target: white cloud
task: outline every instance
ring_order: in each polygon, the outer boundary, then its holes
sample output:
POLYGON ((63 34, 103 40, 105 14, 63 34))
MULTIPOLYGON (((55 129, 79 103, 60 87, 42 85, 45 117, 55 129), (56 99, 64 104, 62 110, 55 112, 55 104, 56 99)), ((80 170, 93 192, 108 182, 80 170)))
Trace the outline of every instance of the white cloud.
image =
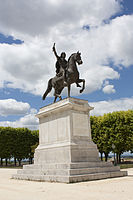
POLYGON ((38 129, 38 125, 39 121, 38 120, 35 116, 35 115, 37 112, 38 111, 34 108, 31 108, 29 104, 28 103, 20 102, 19 102, 14 99, 3 99, 5 100, 0 100, 0 116, 8 116, 13 115, 18 116, 20 115, 24 116, 15 121, 2 121, 0 122, 0 126, 4 126, 19 127, 26 127, 30 129, 38 129))
MULTIPOLYGON (((7 82, 6 87, 19 88, 25 92, 29 92, 38 95, 42 95, 47 86, 47 82, 55 73, 54 62, 55 64, 55 59, 51 49, 54 41, 57 43, 57 50, 60 54, 61 51, 66 51, 67 57, 78 50, 82 52, 83 65, 79 69, 82 78, 85 78, 86 82, 86 93, 102 89, 103 83, 107 80, 111 79, 111 80, 120 78, 118 72, 110 66, 110 60, 111 58, 116 66, 123 65, 127 67, 133 64, 133 58, 132 54, 133 50, 133 16, 125 16, 117 17, 108 24, 104 24, 103 21, 110 18, 114 14, 118 13, 121 9, 120 1, 110 0, 79 0, 67 1, 61 0, 59 1, 55 0, 47 1, 49 0, 28 1, 24 0, 22 1, 12 0, 14 1, 6 0, 5 1, 1 3, 0 12, 0 20, 1 30, 5 33, 14 35, 15 37, 19 36, 26 43, 19 45, 0 44, 0 72, 1 87, 6 80, 7 82), (83 25, 88 25, 91 27, 89 31, 81 29, 83 25), (8 17, 4 15, 8 13, 8 17)), ((73 87, 73 94, 79 95, 79 90, 75 87, 73 87)))
POLYGON ((28 103, 20 102, 19 102, 14 99, 3 99, 5 100, 0 100, 0 115, 2 116, 17 115, 23 115, 29 112, 30 108, 30 105, 28 103))
POLYGON ((90 102, 89 105, 95 108, 94 109, 94 110, 91 111, 91 115, 104 115, 102 114, 107 113, 115 111, 123 111, 121 110, 125 111, 123 110, 133 109, 133 97, 129 98, 123 98, 115 100, 104 101, 94 102, 90 102))
POLYGON ((32 130, 36 130, 40 127, 38 127, 39 123, 38 119, 35 117, 35 114, 28 114, 16 121, 2 121, 0 122, 0 126, 8 127, 8 126, 16 128, 19 127, 24 127, 28 128, 32 130))
POLYGON ((116 92, 114 88, 114 85, 107 85, 103 88, 103 92, 108 94, 115 93, 116 92))
POLYGON ((112 20, 111 26, 111 30, 109 27, 108 30, 110 32, 108 40, 110 41, 109 44, 109 50, 108 54, 112 57, 116 66, 118 65, 122 65, 125 67, 127 67, 133 64, 133 58, 132 54, 133 50, 133 28, 132 30, 133 24, 133 15, 124 15, 120 17, 115 18, 117 19, 112 20))
POLYGON ((1 30, 7 34, 20 35, 24 37, 27 35, 33 36, 44 35, 48 35, 53 29, 58 32, 58 28, 62 29, 63 26, 67 28, 67 32, 75 29, 87 24, 92 25, 97 25, 101 24, 103 20, 108 19, 113 15, 121 11, 122 7, 121 6, 120 1, 112 0, 78 0, 80 1, 75 0, 71 1, 71 0, 40 0, 36 1, 28 0, 30 1, 25 0, 21 1, 15 0, 9 1, 11 0, 0 0, 0 18, 1 30))
POLYGON ((0 44, 1 55, 0 56, 1 60, 0 61, 0 67, 1 71, 0 78, 3 83, 7 81, 6 87, 17 88, 21 89, 26 92, 30 92, 36 94, 40 94, 40 91, 38 91, 38 87, 41 83, 42 80, 43 84, 47 78, 51 74, 50 70, 52 66, 47 57, 48 53, 49 53, 47 49, 43 46, 41 46, 41 42, 37 44, 34 40, 33 44, 31 43, 20 45, 16 45, 0 44))

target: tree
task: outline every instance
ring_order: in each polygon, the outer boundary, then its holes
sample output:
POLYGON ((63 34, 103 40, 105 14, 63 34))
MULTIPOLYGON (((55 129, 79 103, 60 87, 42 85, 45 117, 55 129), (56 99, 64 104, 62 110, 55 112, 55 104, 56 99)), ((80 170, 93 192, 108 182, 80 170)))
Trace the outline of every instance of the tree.
POLYGON ((33 130, 35 131, 31 131, 32 136, 31 145, 29 156, 29 163, 32 164, 32 162, 34 155, 35 150, 39 144, 39 130, 33 130))
POLYGON ((13 136, 14 129, 10 127, 0 127, 0 150, 1 164, 2 166, 2 160, 5 159, 6 159, 6 166, 7 164, 7 159, 11 158, 12 157, 13 143, 13 139, 12 134, 13 136))
POLYGON ((112 151, 116 153, 117 155, 117 161, 120 162, 120 158, 122 153, 129 150, 133 151, 133 110, 128 110, 130 111, 122 111, 105 114, 101 117, 102 116, 96 117, 97 116, 91 117, 92 131, 92 136, 93 140, 97 145, 100 152, 105 154, 105 160, 107 160, 108 156, 108 154, 112 151), (112 145, 113 143, 115 147, 113 150, 112 145))
POLYGON ((96 117, 98 116, 92 116, 90 117, 91 125, 91 129, 92 139, 95 144, 97 144, 98 149, 101 155, 101 160, 103 160, 103 142, 101 132, 101 123, 102 117, 100 116, 96 117))
POLYGON ((114 112, 112 113, 112 117, 113 117, 115 122, 114 123, 112 127, 112 142, 115 146, 115 148, 114 150, 117 155, 117 162, 120 163, 121 161, 120 157, 122 156, 120 155, 126 151, 129 151, 130 149, 130 136, 131 134, 129 120, 130 122, 130 117, 128 113, 128 111, 120 111, 118 112, 114 112))
POLYGON ((127 110, 129 111, 125 111, 125 122, 127 126, 128 137, 126 141, 127 149, 127 151, 131 151, 133 154, 133 110, 127 110))
POLYGON ((29 155, 31 151, 31 147, 34 143, 33 141, 33 137, 31 133, 31 132, 32 131, 27 128, 16 128, 16 133, 17 135, 16 140, 14 145, 14 149, 13 156, 19 161, 19 165, 21 165, 21 160, 27 158, 29 158, 29 155))
POLYGON ((35 147, 33 146, 38 144, 39 137, 39 131, 32 131, 26 128, 20 128, 4 127, 0 127, 0 150, 1 166, 3 163, 3 159, 6 159, 6 166, 7 164, 7 159, 9 159, 12 157, 14 157, 15 163, 16 166, 16 158, 19 162, 19 165, 21 165, 21 160, 27 158, 29 158, 32 164, 33 154, 34 156, 34 151, 33 148, 35 147))

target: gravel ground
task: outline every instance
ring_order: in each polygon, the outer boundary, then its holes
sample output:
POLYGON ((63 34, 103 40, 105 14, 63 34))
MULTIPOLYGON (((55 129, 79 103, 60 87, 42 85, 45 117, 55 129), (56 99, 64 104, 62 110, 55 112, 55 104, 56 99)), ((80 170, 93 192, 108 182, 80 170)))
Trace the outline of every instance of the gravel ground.
POLYGON ((11 175, 16 173, 17 169, 9 169, 1 168, 0 171, 0 200, 69 200, 123 200, 133 200, 133 168, 128 169, 128 175, 127 177, 108 179, 86 182, 70 184, 59 183, 39 182, 28 181, 11 179, 11 175))

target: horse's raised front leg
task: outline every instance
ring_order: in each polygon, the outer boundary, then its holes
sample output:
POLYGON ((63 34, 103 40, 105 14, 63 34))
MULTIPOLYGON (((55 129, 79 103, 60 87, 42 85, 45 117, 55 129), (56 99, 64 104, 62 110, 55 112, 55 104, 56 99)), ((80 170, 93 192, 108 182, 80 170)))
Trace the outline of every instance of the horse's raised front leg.
POLYGON ((85 79, 78 79, 77 83, 79 83, 83 82, 83 86, 81 90, 80 91, 81 94, 85 88, 85 79))
POLYGON ((82 93, 85 88, 85 79, 82 79, 83 85, 82 90, 81 88, 80 93, 82 93))

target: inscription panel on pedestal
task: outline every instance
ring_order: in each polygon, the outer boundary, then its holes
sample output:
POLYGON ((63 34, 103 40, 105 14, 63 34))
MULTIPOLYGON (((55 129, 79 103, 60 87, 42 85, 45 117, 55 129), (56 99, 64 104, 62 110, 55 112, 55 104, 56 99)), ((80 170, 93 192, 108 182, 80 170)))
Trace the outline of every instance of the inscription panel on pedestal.
POLYGON ((40 119, 39 134, 39 139, 40 139, 39 143, 41 144, 48 143, 48 123, 49 123, 47 118, 42 118, 44 119, 40 119))
POLYGON ((89 116, 87 114, 83 113, 79 113, 75 112, 76 113, 72 113, 73 130, 73 136, 89 136, 89 116))
POLYGON ((69 129, 70 131, 69 124, 69 116, 60 116, 62 117, 58 118, 58 134, 57 138, 58 136, 58 141, 60 141, 67 140, 69 136, 69 129))
POLYGON ((46 117, 47 118, 40 119, 40 125, 39 129, 40 139, 40 144, 49 144, 53 143, 66 141, 69 137, 70 131, 69 120, 70 116, 62 113, 60 114, 59 112, 59 114, 46 117))

